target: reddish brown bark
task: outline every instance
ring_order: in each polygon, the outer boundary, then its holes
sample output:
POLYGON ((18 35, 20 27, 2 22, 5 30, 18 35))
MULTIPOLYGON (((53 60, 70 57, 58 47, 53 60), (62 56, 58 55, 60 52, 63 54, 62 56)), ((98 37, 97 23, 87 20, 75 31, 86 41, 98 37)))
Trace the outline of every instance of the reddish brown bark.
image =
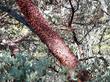
POLYGON ((62 38, 60 38, 60 37, 57 33, 52 30, 50 25, 48 23, 44 18, 37 8, 36 7, 32 2, 32 0, 17 0, 17 4, 18 4, 21 10, 21 11, 24 15, 26 19, 30 26, 34 29, 36 34, 40 37, 41 41, 46 44, 49 49, 62 65, 67 66, 69 68, 74 68, 77 64, 78 62, 76 57, 75 56, 64 42, 62 38))

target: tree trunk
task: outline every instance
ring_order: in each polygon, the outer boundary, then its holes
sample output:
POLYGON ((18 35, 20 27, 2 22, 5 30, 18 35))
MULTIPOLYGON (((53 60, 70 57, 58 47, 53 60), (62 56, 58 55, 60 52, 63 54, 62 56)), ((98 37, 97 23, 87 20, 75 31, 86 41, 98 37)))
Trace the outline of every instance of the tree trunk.
POLYGON ((64 42, 62 38, 60 38, 60 37, 56 32, 51 29, 51 27, 40 12, 39 11, 33 3, 32 0, 17 0, 17 3, 21 10, 21 11, 24 15, 24 16, 26 19, 28 23, 39 37, 43 43, 45 43, 51 52, 54 56, 56 58, 57 58, 60 63, 65 66, 69 68, 73 68, 77 66, 78 62, 77 58, 75 56, 64 42))

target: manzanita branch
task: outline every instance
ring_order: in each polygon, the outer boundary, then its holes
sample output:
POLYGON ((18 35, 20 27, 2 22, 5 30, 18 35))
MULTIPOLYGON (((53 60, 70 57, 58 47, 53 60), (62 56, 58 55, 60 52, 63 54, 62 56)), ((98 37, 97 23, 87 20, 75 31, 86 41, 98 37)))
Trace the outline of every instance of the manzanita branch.
POLYGON ((77 66, 78 62, 77 58, 75 56, 64 42, 62 38, 60 38, 60 37, 56 32, 51 29, 51 27, 39 11, 33 3, 32 0, 17 0, 17 4, 18 4, 20 8, 22 13, 23 13, 25 18, 26 18, 26 20, 31 27, 35 30, 35 32, 40 38, 43 43, 45 43, 51 52, 52 54, 53 52, 54 57, 56 57, 61 64, 69 68, 73 68, 77 66))
POLYGON ((1 10, 8 13, 8 14, 12 16, 17 20, 27 26, 30 26, 26 23, 28 22, 23 18, 25 17, 23 17, 16 12, 16 11, 12 9, 7 6, 3 5, 5 4, 0 4, 0 10, 1 10))

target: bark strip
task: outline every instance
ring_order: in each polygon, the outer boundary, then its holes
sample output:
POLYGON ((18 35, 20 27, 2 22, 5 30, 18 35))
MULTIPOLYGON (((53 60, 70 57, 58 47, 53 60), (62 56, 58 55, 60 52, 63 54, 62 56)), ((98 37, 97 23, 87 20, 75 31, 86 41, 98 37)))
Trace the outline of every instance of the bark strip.
POLYGON ((28 23, 39 37, 43 43, 45 43, 51 52, 52 54, 53 52, 54 57, 57 58, 58 61, 63 65, 69 68, 75 68, 73 67, 77 66, 78 62, 77 58, 75 56, 64 42, 62 38, 54 31, 51 28, 51 27, 40 12, 38 8, 36 8, 36 7, 32 1, 33 0, 17 0, 17 3, 21 10, 21 11, 24 15, 24 16, 26 19, 28 23))

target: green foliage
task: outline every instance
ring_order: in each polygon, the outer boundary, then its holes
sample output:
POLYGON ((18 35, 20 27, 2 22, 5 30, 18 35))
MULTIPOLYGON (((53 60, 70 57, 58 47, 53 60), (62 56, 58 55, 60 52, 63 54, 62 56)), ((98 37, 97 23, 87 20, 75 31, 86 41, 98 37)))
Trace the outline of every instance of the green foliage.
POLYGON ((52 63, 49 58, 45 57, 38 60, 33 58, 32 59, 32 55, 31 57, 27 52, 23 52, 19 54, 17 54, 16 58, 10 56, 10 53, 8 52, 2 51, 4 52, 0 53, 0 82, 7 80, 15 79, 19 81, 20 82, 23 80, 25 80, 27 82, 32 82, 30 81, 34 82, 38 80, 43 76, 46 75, 46 71, 47 69, 52 63))

